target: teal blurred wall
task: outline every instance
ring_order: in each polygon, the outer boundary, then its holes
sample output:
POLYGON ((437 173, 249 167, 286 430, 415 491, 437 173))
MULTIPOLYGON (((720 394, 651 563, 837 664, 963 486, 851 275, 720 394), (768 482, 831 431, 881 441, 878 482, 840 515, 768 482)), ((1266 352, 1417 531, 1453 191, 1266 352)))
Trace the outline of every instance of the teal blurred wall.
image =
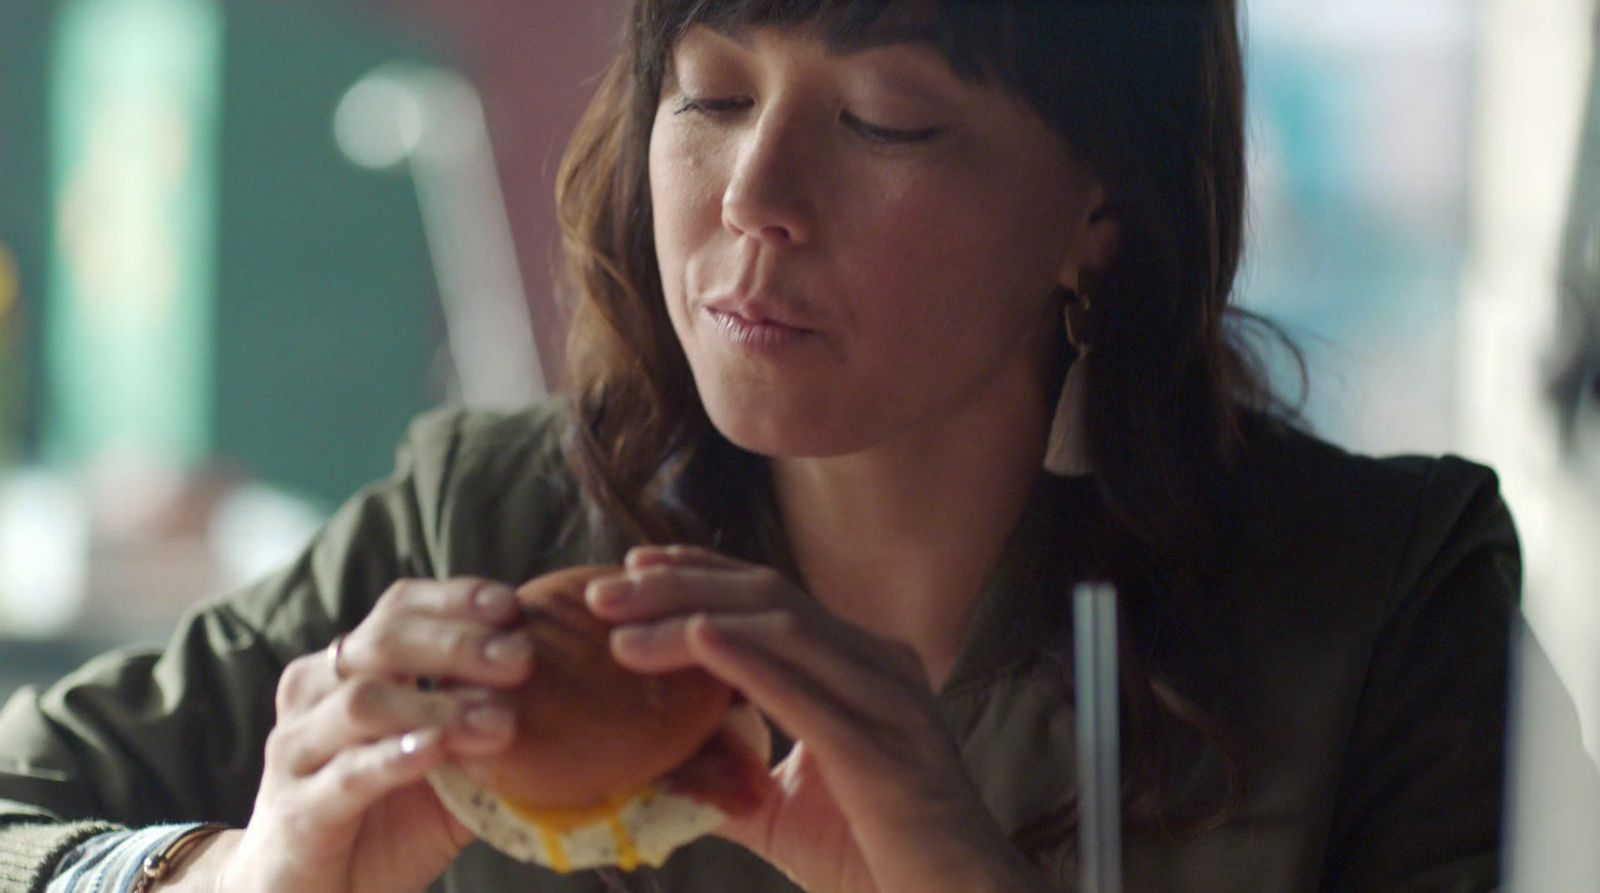
MULTIPOLYGON (((411 182, 404 170, 373 173, 344 159, 331 131, 335 106, 346 89, 375 66, 399 59, 439 62, 443 54, 428 39, 376 15, 316 4, 230 3, 226 5, 218 157, 212 391, 215 403, 210 443, 217 460, 261 480, 332 503, 387 470, 407 419, 441 399, 433 359, 442 337, 435 286, 411 182)), ((51 156, 47 111, 51 27, 59 2, 8 0, 0 5, 0 239, 17 257, 21 277, 20 362, 0 363, 0 388, 22 412, 10 425, 22 459, 37 457, 49 393, 40 358, 53 218, 48 190, 51 156)))
POLYGON ((434 59, 439 54, 415 37, 370 18, 297 5, 240 4, 230 8, 225 39, 219 257, 217 451, 270 481, 337 501, 362 483, 386 471, 407 419, 443 397, 430 383, 435 351, 442 338, 438 300, 412 185, 403 169, 383 173, 360 169, 343 157, 332 135, 333 113, 343 92, 371 69, 394 59, 434 59))
MULTIPOLYGON (((48 33, 56 3, 51 0, 8 0, 0 5, 0 239, 15 256, 18 265, 20 305, 10 314, 9 323, 22 329, 0 341, 0 351, 9 347, 15 354, 0 361, 0 406, 9 409, 10 417, 0 417, 0 438, 16 438, 15 448, 26 453, 36 446, 45 383, 38 371, 42 300, 47 291, 49 230, 46 128, 48 92, 45 76, 50 52, 48 33)), ((0 458, 10 453, 5 444, 0 444, 0 458)))

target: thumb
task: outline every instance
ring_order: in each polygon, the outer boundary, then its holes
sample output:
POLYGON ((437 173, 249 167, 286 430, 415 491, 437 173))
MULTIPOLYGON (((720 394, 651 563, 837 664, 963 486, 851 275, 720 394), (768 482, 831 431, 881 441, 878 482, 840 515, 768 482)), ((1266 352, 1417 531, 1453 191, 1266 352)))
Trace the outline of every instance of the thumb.
POLYGON ((771 751, 770 734, 760 716, 748 702, 742 702, 730 708, 717 730, 695 755, 663 779, 664 785, 672 791, 712 805, 731 816, 743 816, 755 811, 767 799, 772 783, 767 766, 771 751))

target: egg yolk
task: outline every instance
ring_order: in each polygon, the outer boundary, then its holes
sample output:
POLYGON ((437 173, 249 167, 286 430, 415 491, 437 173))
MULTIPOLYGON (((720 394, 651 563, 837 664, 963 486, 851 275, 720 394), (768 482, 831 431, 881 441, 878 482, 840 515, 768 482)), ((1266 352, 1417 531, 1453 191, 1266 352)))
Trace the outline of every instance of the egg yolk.
POLYGON ((546 851, 551 868, 562 873, 570 872, 572 867, 564 837, 579 829, 601 823, 607 824, 618 853, 618 867, 628 872, 638 868, 640 859, 636 843, 621 822, 622 812, 635 795, 647 802, 655 796, 654 788, 648 787, 627 796, 614 797, 593 806, 565 808, 532 808, 509 801, 502 801, 512 814, 534 826, 546 851))

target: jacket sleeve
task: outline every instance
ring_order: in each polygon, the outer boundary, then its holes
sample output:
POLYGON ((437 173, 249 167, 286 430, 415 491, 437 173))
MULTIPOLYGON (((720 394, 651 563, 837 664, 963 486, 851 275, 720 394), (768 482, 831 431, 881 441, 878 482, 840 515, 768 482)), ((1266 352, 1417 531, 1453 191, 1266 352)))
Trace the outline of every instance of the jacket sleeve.
POLYGON ((163 651, 128 650, 101 656, 42 693, 25 688, 0 711, 0 892, 42 890, 56 859, 89 836, 112 827, 199 820, 246 823, 263 768, 263 743, 273 724, 277 677, 290 660, 325 646, 337 632, 354 627, 392 580, 409 576, 431 576, 435 523, 454 453, 456 414, 436 413, 414 422, 391 477, 364 490, 341 508, 291 566, 245 590, 189 611, 163 651))
POLYGON ((1375 641, 1344 764, 1324 889, 1357 891, 1474 891, 1495 889, 1499 883, 1500 837, 1502 824, 1510 634, 1517 609, 1521 568, 1515 529, 1491 471, 1448 457, 1428 469, 1405 549, 1394 575, 1394 601, 1375 641))

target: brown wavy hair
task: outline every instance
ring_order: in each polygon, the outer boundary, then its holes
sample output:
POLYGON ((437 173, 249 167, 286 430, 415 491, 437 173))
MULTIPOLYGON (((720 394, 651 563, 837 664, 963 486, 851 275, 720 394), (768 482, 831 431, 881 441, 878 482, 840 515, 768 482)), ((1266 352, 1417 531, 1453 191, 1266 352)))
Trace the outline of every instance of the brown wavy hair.
MULTIPOLYGON (((1241 53, 1234 0, 635 0, 626 19, 622 51, 607 71, 561 165, 558 192, 571 316, 565 385, 576 411, 567 449, 595 523, 616 550, 640 542, 691 541, 769 560, 782 539, 774 527, 766 462, 729 444, 710 424, 669 321, 657 267, 647 166, 649 138, 671 49, 689 27, 812 26, 845 45, 889 18, 908 15, 932 28, 934 42, 960 77, 1013 92, 1060 133, 1107 187, 1122 230, 1118 257, 1096 277, 1086 416, 1088 446, 1104 524, 1074 533, 1063 578, 1109 577, 1138 609, 1125 628, 1148 627, 1145 617, 1179 617, 1211 588, 1224 500, 1218 494, 1254 420, 1293 415, 1268 385, 1254 343, 1272 326, 1229 305, 1242 245, 1245 179, 1241 53)), ((1222 753, 1227 779, 1219 807, 1192 825, 1222 822, 1243 801, 1242 773, 1222 726, 1160 678, 1159 655, 1128 640, 1122 651, 1125 793, 1128 821, 1174 824, 1164 798, 1175 737, 1197 733, 1222 753)), ((1023 832, 1030 851, 1053 844, 1072 829, 1074 809, 1023 832)), ((1072 358, 1063 342, 1059 370, 1072 358)))

